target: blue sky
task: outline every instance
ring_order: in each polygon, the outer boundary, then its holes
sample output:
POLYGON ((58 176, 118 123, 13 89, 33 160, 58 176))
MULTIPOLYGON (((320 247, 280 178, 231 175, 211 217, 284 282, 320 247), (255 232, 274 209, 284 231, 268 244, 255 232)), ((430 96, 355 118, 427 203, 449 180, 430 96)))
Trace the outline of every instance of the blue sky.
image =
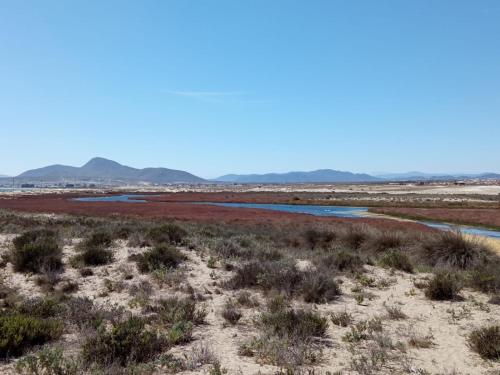
POLYGON ((0 6, 0 174, 18 174, 24 170, 55 163, 81 165, 94 156, 106 157, 135 167, 160 166, 186 170, 207 178, 227 173, 274 172, 328 168, 360 172, 421 170, 431 172, 457 172, 500 171, 500 1, 467 1, 451 0, 387 1, 202 0, 154 1, 31 1, 3 0, 0 6))

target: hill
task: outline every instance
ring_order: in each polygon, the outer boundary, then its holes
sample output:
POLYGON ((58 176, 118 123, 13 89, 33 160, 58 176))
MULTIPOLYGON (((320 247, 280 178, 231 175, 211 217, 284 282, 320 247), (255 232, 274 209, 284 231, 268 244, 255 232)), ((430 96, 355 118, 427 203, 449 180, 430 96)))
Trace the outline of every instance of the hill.
POLYGON ((91 159, 91 160, 81 167, 76 167, 57 164, 27 171, 16 177, 18 179, 57 182, 64 180, 93 181, 125 182, 165 183, 200 183, 206 180, 184 171, 164 168, 150 168, 138 169, 123 165, 114 161, 98 157, 91 159))
POLYGON ((345 182, 349 183, 354 182, 373 182, 382 181, 381 179, 365 174, 358 174, 350 172, 327 169, 315 170, 317 171, 301 172, 275 173, 263 174, 256 174, 242 175, 230 174, 222 176, 216 179, 216 181, 224 182, 245 183, 341 183, 345 182))

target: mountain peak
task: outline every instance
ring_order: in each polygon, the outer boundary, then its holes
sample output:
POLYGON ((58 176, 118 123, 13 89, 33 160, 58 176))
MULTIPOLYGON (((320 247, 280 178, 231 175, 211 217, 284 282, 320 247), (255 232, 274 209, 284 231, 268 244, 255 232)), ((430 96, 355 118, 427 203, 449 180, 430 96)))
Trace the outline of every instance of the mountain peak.
POLYGON ((115 181, 116 183, 133 182, 141 183, 145 182, 154 183, 197 183, 204 182, 204 180, 187 172, 164 168, 152 168, 138 169, 126 166, 112 160, 100 157, 94 157, 81 167, 75 167, 59 165, 54 165, 42 168, 26 171, 17 177, 20 178, 57 182, 68 179, 83 181, 115 181))
POLYGON ((109 166, 114 166, 112 167, 120 166, 122 165, 112 160, 101 157, 95 157, 91 159, 81 168, 90 167, 109 166))

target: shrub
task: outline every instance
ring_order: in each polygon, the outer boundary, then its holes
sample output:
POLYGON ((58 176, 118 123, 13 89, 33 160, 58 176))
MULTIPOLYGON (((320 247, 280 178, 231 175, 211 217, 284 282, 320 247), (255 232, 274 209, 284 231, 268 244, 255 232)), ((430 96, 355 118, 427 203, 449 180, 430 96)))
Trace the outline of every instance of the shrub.
POLYGON ((380 233, 377 233, 369 238, 363 246, 363 249, 373 252, 378 253, 386 251, 390 249, 395 249, 399 248, 404 244, 404 240, 402 234, 398 232, 385 231, 380 233))
POLYGON ((405 272, 412 273, 413 271, 413 266, 407 254, 403 253, 402 251, 393 249, 385 252, 380 258, 379 263, 382 267, 391 268, 397 269, 405 272))
POLYGON ((341 242, 349 248, 352 249, 359 249, 364 242, 369 238, 371 231, 365 226, 350 226, 341 236, 341 242))
POLYGON ((154 332, 145 328, 145 321, 137 317, 133 317, 121 322, 113 325, 110 331, 101 330, 98 334, 90 338, 83 344, 82 351, 82 357, 85 363, 95 363, 102 366, 110 365, 115 363, 124 366, 133 363, 140 363, 150 361, 166 348, 166 340, 154 332))
POLYGON ((479 354, 482 358, 492 360, 500 360, 500 325, 494 325, 492 326, 486 327, 474 330, 469 336, 469 344, 471 348, 479 354))
POLYGON ((488 303, 498 305, 500 305, 500 295, 497 294, 492 296, 491 297, 488 302, 488 303))
POLYGON ((294 338, 302 340, 306 340, 315 337, 320 337, 324 335, 328 326, 327 319, 312 311, 300 310, 295 310, 286 305, 282 300, 273 299, 268 305, 267 311, 260 315, 260 321, 261 329, 269 335, 274 335, 280 337, 294 338))
POLYGON ((336 237, 335 233, 327 231, 320 230, 314 229, 309 229, 305 231, 303 236, 306 242, 310 249, 314 249, 317 247, 323 247, 323 248, 327 247, 330 243, 334 241, 336 237))
POLYGON ((183 321, 187 321, 196 325, 204 323, 206 312, 204 309, 198 309, 194 300, 190 298, 180 298, 175 296, 159 300, 157 304, 150 309, 157 313, 160 319, 164 324, 171 325, 183 321))
POLYGON ((171 345, 175 345, 190 342, 192 339, 193 323, 185 320, 181 320, 176 322, 169 328, 167 333, 168 343, 171 345))
POLYGON ((123 309, 117 307, 106 309, 95 306, 93 302, 86 297, 78 297, 74 298, 71 298, 66 302, 65 319, 80 329, 98 329, 104 321, 108 321, 115 323, 121 319, 123 314, 123 309))
POLYGON ((14 248, 11 252, 9 258, 13 264, 16 271, 23 272, 28 272, 39 273, 49 271, 57 271, 62 269, 62 251, 57 240, 57 235, 54 231, 48 230, 32 230, 24 233, 13 240, 14 248))
POLYGON ((432 236, 427 236, 421 243, 420 249, 422 260, 431 266, 438 266, 451 267, 461 269, 470 269, 488 263, 488 258, 491 258, 491 251, 478 239, 464 236, 461 232, 444 231, 432 236))
POLYGON ((153 245, 157 245, 165 243, 174 244, 182 244, 184 240, 188 235, 187 231, 178 225, 173 223, 169 223, 151 228, 147 233, 147 237, 153 245))
POLYGON ((396 306, 386 306, 386 310, 388 314, 388 318, 394 320, 399 320, 406 319, 407 317, 407 315, 402 311, 400 307, 396 306))
POLYGON ((336 299, 341 293, 340 288, 336 282, 331 278, 322 273, 310 271, 305 276, 300 285, 300 290, 305 302, 312 303, 325 303, 336 299))
POLYGON ((67 358, 63 356, 62 348, 44 348, 35 354, 26 356, 18 360, 16 364, 16 369, 19 374, 34 375, 74 375, 81 374, 81 364, 75 359, 71 357, 67 358))
POLYGON ((96 266, 108 264, 113 260, 113 255, 111 251, 101 247, 90 247, 85 249, 81 254, 77 255, 78 259, 82 261, 84 265, 89 266, 96 266))
POLYGON ((425 291, 425 294, 429 299, 434 300, 442 301, 443 300, 455 300, 459 298, 458 294, 461 289, 461 283, 457 275, 447 272, 440 272, 433 277, 430 281, 425 291))
POLYGON ((25 300, 18 306, 16 310, 21 314, 22 314, 39 318, 48 318, 53 317, 62 313, 64 309, 62 305, 59 302, 52 298, 48 297, 43 298, 39 297, 29 299, 25 300))
POLYGON ((257 287, 265 291, 269 291, 273 290, 283 292, 290 295, 299 287, 303 277, 303 273, 298 270, 294 264, 282 261, 251 261, 238 268, 234 276, 227 282, 226 286, 236 289, 251 287, 257 287))
POLYGON ((343 327, 346 327, 350 325, 353 321, 353 319, 352 314, 351 314, 346 311, 342 311, 344 312, 332 313, 331 312, 330 318, 333 324, 343 327))
POLYGON ((10 315, 0 316, 0 358, 4 358, 12 356, 16 357, 22 354, 28 349, 36 345, 41 345, 57 338, 62 334, 62 325, 58 321, 33 317, 21 314, 10 315))
POLYGON ((319 267, 323 267, 329 269, 335 269, 342 272, 351 272, 355 273, 363 270, 363 261, 359 255, 347 250, 340 250, 333 253, 325 255, 321 257, 315 262, 319 267))
POLYGON ((135 255, 132 259, 136 261, 138 268, 141 273, 147 273, 165 268, 177 268, 186 258, 181 252, 174 247, 163 244, 162 245, 158 245, 142 254, 135 255))
POLYGON ((227 301, 225 304, 221 314, 224 319, 229 323, 233 325, 237 324, 240 319, 241 319, 242 315, 242 314, 236 307, 232 301, 227 301))
POLYGON ((255 307, 259 306, 259 302, 256 298, 252 298, 250 292, 244 290, 237 293, 236 298, 237 303, 242 306, 251 307, 255 307))
POLYGON ((493 262, 489 264, 475 269, 470 272, 469 282, 468 284, 473 288, 480 291, 487 293, 493 293, 500 290, 500 264, 497 262, 493 262))
POLYGON ((111 246, 113 242, 113 239, 110 233, 102 231, 93 232, 85 239, 78 245, 82 249, 93 248, 100 247, 107 248, 111 246))

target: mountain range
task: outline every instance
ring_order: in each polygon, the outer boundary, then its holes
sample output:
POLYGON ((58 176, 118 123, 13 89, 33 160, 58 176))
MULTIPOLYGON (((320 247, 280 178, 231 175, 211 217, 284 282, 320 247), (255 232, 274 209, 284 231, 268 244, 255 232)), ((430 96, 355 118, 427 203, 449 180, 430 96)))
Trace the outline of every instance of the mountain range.
POLYGON ((112 183, 140 183, 144 182, 151 183, 197 183, 204 182, 205 180, 187 172, 178 170, 163 168, 150 168, 138 169, 123 165, 111 160, 97 157, 91 160, 81 167, 68 166, 64 165, 53 165, 37 169, 29 170, 16 177, 16 179, 37 181, 54 182, 58 182, 67 180, 92 181, 104 181, 112 183))
MULTIPOLYGON (((500 174, 494 173, 468 174, 436 174, 419 172, 389 173, 373 175, 328 169, 323 169, 306 172, 299 171, 284 173, 250 174, 228 174, 212 180, 206 180, 185 171, 163 168, 148 168, 140 169, 129 167, 108 159, 97 157, 92 159, 81 167, 77 167, 57 164, 27 171, 15 177, 18 182, 27 182, 34 183, 38 182, 53 183, 76 182, 87 182, 111 184, 115 185, 135 183, 135 184, 146 183, 154 184, 181 183, 258 183, 264 184, 269 183, 349 183, 403 181, 424 181, 476 179, 500 179, 500 174)), ((7 176, 0 176, 4 183, 10 183, 7 176)))
POLYGON ((320 183, 335 182, 339 183, 346 182, 373 182, 382 181, 382 179, 366 174, 357 174, 349 172, 326 169, 322 169, 308 172, 298 172, 278 173, 242 175, 230 174, 222 176, 215 180, 221 182, 246 183, 320 183))

